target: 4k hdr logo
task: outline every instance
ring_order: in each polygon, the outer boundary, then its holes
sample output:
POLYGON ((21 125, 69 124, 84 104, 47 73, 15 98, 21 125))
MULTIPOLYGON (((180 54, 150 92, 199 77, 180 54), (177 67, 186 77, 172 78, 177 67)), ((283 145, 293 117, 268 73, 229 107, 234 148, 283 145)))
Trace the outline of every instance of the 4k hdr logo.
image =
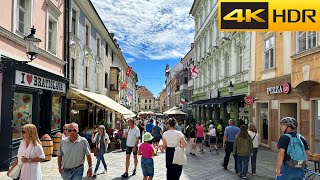
POLYGON ((245 0, 241 1, 231 0, 219 0, 219 29, 222 31, 245 31, 249 30, 274 31, 315 31, 320 30, 320 9, 317 7, 320 7, 320 0, 307 0, 303 1, 281 0, 271 0, 267 1, 257 0, 245 0))

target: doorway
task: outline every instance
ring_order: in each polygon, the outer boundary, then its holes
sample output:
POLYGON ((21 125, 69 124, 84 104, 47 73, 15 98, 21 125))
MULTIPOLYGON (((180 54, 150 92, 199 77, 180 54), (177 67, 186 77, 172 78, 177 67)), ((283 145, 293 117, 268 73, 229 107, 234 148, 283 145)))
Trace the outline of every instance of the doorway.
POLYGON ((315 141, 315 145, 314 152, 316 153, 320 153, 320 100, 314 100, 313 102, 314 112, 313 110, 314 114, 313 118, 314 120, 314 129, 315 141))
POLYGON ((268 135, 269 135, 268 131, 269 127, 269 118, 268 103, 258 103, 258 110, 259 126, 260 142, 265 145, 269 145, 269 139, 268 135))

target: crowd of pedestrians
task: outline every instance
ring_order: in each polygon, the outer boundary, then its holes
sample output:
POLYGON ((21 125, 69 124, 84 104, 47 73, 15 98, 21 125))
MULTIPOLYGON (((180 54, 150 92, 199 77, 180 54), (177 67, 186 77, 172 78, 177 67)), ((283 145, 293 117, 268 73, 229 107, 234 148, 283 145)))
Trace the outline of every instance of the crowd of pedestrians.
MULTIPOLYGON (((215 123, 211 121, 207 124, 199 122, 195 126, 195 123, 190 123, 186 128, 179 120, 178 122, 173 118, 169 118, 166 122, 160 125, 160 122, 152 119, 144 122, 142 119, 136 127, 134 119, 128 119, 128 129, 124 135, 126 139, 126 154, 125 171, 121 177, 125 178, 129 177, 129 170, 131 154, 133 154, 134 164, 132 175, 137 174, 138 159, 138 155, 141 155, 141 167, 144 180, 152 180, 155 174, 154 163, 153 157, 157 155, 158 151, 165 152, 167 175, 167 180, 179 180, 181 175, 183 166, 174 162, 175 155, 177 147, 186 148, 188 138, 190 143, 190 154, 195 156, 197 147, 199 147, 199 153, 204 153, 204 141, 208 140, 209 152, 216 150, 218 155, 219 141, 226 152, 222 164, 223 168, 227 171, 230 157, 232 153, 235 161, 234 168, 236 173, 243 179, 247 179, 249 164, 251 160, 251 171, 252 175, 257 175, 256 166, 259 143, 259 135, 254 124, 242 125, 238 128, 232 118, 228 122, 228 126, 224 128, 220 123, 215 123)), ((105 127, 101 124, 97 129, 97 133, 93 134, 90 141, 94 144, 97 163, 93 172, 92 168, 91 149, 87 138, 80 136, 78 124, 74 123, 63 125, 63 131, 62 138, 58 152, 58 169, 63 180, 78 180, 82 179, 84 171, 84 163, 86 158, 88 163, 87 176, 96 176, 99 169, 100 161, 103 165, 103 173, 107 173, 107 164, 104 157, 110 143, 110 139, 105 127)), ((295 131, 298 125, 297 120, 291 117, 287 117, 280 120, 280 129, 283 134, 279 139, 278 144, 279 151, 278 156, 276 172, 276 179, 303 179, 306 162, 310 153, 309 147, 305 139, 295 131)), ((22 132, 23 138, 19 148, 17 157, 12 166, 7 173, 9 176, 14 177, 15 172, 19 172, 19 180, 42 180, 40 163, 45 157, 37 132, 37 128, 32 124, 27 124, 22 127, 22 132)))

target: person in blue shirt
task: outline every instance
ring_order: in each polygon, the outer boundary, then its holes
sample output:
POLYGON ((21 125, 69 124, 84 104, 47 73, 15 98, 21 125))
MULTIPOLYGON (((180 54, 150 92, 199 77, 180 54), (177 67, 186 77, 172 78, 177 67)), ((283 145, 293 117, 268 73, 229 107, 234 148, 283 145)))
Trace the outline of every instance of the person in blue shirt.
MULTIPOLYGON (((237 127, 235 126, 235 122, 233 119, 229 119, 228 124, 230 125, 225 128, 223 140, 223 146, 225 149, 225 154, 224 161, 222 164, 222 165, 226 171, 229 161, 230 155, 233 151, 233 148, 234 140, 236 136, 239 132, 240 131, 239 127, 237 127)), ((238 173, 237 166, 237 156, 235 155, 233 155, 235 160, 235 169, 236 173, 238 173)))
POLYGON ((152 133, 152 130, 154 126, 153 121, 153 119, 150 119, 149 123, 146 125, 146 132, 152 133))

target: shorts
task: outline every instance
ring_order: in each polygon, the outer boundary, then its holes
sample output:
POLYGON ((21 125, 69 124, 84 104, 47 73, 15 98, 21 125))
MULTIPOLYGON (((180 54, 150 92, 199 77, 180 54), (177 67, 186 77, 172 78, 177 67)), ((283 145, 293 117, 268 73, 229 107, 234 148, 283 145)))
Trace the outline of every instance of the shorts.
POLYGON ((160 142, 161 138, 162 137, 154 137, 152 140, 152 142, 160 142))
POLYGON ((204 137, 197 137, 196 139, 196 143, 203 143, 204 137))
POLYGON ((137 149, 139 148, 136 148, 136 151, 133 151, 133 148, 134 147, 131 147, 127 146, 126 149, 126 154, 127 154, 131 155, 132 151, 133 153, 133 155, 137 155, 137 149))
POLYGON ((152 158, 145 158, 141 157, 141 167, 143 172, 143 176, 154 176, 154 162, 152 158))
POLYGON ((216 144, 217 142, 217 138, 215 137, 210 137, 210 144, 216 144))

